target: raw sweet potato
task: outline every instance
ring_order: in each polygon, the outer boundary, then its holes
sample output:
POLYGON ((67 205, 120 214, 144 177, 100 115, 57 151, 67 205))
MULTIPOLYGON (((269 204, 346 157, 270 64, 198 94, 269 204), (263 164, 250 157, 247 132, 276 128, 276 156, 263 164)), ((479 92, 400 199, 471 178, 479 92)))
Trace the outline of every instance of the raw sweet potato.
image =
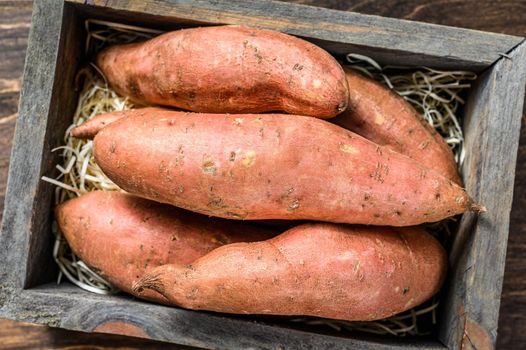
MULTIPOLYGON (((153 267, 166 264, 188 264, 219 246, 232 242, 264 240, 272 236, 271 231, 246 224, 218 219, 213 219, 170 206, 153 202, 124 193, 96 191, 88 193, 57 206, 55 213, 58 224, 73 251, 87 264, 121 290, 131 292, 132 283, 153 267)), ((164 298, 156 293, 148 293, 147 298, 163 302, 164 298)))
POLYGON ((192 111, 216 113, 255 113, 271 111, 280 111, 323 118, 332 117, 347 109, 348 91, 344 71, 335 59, 324 50, 304 40, 278 32, 239 26, 218 26, 178 30, 161 35, 146 42, 115 46, 102 51, 96 59, 96 64, 102 70, 111 86, 118 92, 142 103, 173 106, 192 111))
POLYGON ((306 315, 354 321, 361 321, 381 319, 409 309, 427 300, 438 291, 445 276, 447 263, 445 251, 435 239, 420 228, 351 227, 332 224, 305 224, 294 228, 274 238, 263 242, 229 244, 216 249, 187 266, 165 265, 152 270, 137 282, 133 289, 139 294, 146 289, 152 289, 164 295, 170 303, 184 308, 243 314, 306 315))
POLYGON ((74 137, 84 139, 92 139, 102 128, 119 119, 126 117, 130 115, 139 115, 145 112, 153 113, 164 109, 153 107, 148 107, 146 108, 142 108, 130 110, 110 112, 101 114, 96 116, 80 125, 72 129, 71 134, 74 137))
POLYGON ((301 219, 348 223, 403 226, 436 221, 475 208, 464 190, 436 172, 422 166, 414 160, 372 142, 338 126, 316 118, 275 114, 248 115, 223 115, 160 111, 121 119, 102 129, 94 139, 94 154, 97 162, 107 176, 123 189, 134 194, 208 215, 236 219, 301 219))
POLYGON ((98 132, 103 128, 115 121, 130 116, 142 115, 146 113, 153 115, 157 115, 157 113, 165 111, 166 109, 154 107, 146 107, 142 108, 122 111, 117 111, 100 114, 72 129, 71 134, 74 137, 84 139, 93 139, 98 132))
POLYGON ((349 89, 349 105, 346 111, 331 121, 364 137, 378 144, 387 146, 418 161, 425 166, 442 174, 457 184, 461 184, 457 166, 452 152, 444 140, 422 117, 411 105, 400 96, 377 82, 351 69, 345 71, 349 89))

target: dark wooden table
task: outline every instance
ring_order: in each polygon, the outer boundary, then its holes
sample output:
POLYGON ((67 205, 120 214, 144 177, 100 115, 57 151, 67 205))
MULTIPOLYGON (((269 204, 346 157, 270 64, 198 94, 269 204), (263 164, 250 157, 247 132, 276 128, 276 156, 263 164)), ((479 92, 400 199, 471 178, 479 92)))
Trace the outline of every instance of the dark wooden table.
MULTIPOLYGON (((497 32, 522 36, 526 36, 526 1, 522 0, 495 1, 491 0, 349 0, 294 0, 295 2, 363 13, 497 32)), ((499 324, 498 349, 519 349, 526 348, 526 119, 523 115, 521 137, 517 162, 514 200, 511 215, 511 223, 499 324)), ((0 0, 0 214, 3 209, 3 205, 11 145, 17 114, 17 108, 27 40, 30 24, 32 3, 26 0, 10 1, 0 0)), ((0 349, 100 349, 115 348, 137 349, 182 348, 171 345, 149 341, 110 335, 73 332, 4 320, 0 320, 0 349)))

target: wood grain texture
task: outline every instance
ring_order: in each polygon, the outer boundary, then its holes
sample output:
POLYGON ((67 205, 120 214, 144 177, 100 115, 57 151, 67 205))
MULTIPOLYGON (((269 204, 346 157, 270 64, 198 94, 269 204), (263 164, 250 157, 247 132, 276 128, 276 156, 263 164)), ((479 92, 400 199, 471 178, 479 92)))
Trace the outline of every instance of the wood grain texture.
POLYGON ((516 166, 513 204, 511 214, 504 280, 501 298, 497 344, 497 349, 517 349, 526 343, 526 114, 523 114, 521 133, 516 166))
POLYGON ((486 206, 487 212, 477 217, 472 214, 463 215, 450 257, 451 270, 449 274, 449 283, 443 308, 440 335, 441 340, 453 349, 468 345, 472 342, 485 337, 484 343, 495 344, 497 335, 498 312, 500 304, 501 284, 504 269, 506 246, 508 236, 510 208, 512 201, 516 151, 518 146, 526 77, 526 46, 524 42, 511 52, 508 58, 501 60, 480 76, 470 93, 466 106, 463 123, 465 140, 466 156, 462 169, 465 187, 475 201, 486 206), (469 334, 470 329, 475 330, 475 334, 469 334))
MULTIPOLYGON (((4 207, 4 212, 2 224, 2 233, 0 237, 0 259, 4 262, 0 267, 0 276, 4 290, 3 299, 10 298, 10 294, 24 287, 28 257, 28 246, 32 235, 26 234, 21 236, 15 232, 31 232, 35 224, 33 213, 38 210, 36 200, 48 198, 41 197, 39 173, 44 159, 45 140, 47 125, 47 116, 53 89, 53 81, 51 77, 55 72, 55 65, 48 63, 56 61, 56 55, 58 48, 63 3, 55 2, 39 6, 35 6, 33 14, 40 16, 45 11, 49 12, 42 22, 35 25, 31 33, 28 49, 27 61, 35 61, 35 69, 26 69, 24 78, 25 82, 21 97, 20 111, 17 123, 13 144, 17 145, 13 150, 10 158, 18 160, 10 164, 6 197, 5 201, 11 205, 4 207), (45 33, 44 28, 50 32, 45 33), (33 205, 27 205, 33 201, 33 205)), ((46 226, 46 221, 37 223, 46 226)))
POLYGON ((413 349, 440 350, 445 348, 436 341, 408 339, 395 339, 387 337, 380 339, 357 338, 353 339, 340 337, 334 332, 319 334, 296 328, 292 325, 285 327, 274 327, 280 320, 275 318, 255 319, 249 316, 233 316, 216 313, 200 312, 151 304, 137 299, 131 305, 129 296, 102 296, 87 292, 69 284, 63 284, 58 287, 54 284, 48 284, 26 291, 18 296, 16 302, 16 310, 28 311, 23 315, 29 321, 46 319, 48 323, 70 329, 84 328, 89 330, 97 327, 102 323, 123 321, 139 327, 153 339, 166 340, 187 346, 236 350, 252 349, 257 350, 293 349, 302 350, 312 349, 327 350, 361 349, 366 350, 392 350, 413 349))
POLYGON ((56 349, 67 350, 103 350, 107 349, 134 350, 153 350, 157 349, 190 350, 195 348, 169 344, 136 338, 99 333, 87 333, 72 331, 66 331, 61 329, 7 320, 1 320, 0 325, 1 329, 0 334, 0 349, 5 350, 56 349))
POLYGON ((7 177, 11 147, 17 113, 19 96, 21 85, 21 78, 30 24, 30 18, 32 9, 32 5, 30 1, 20 1, 16 2, 0 2, 0 114, 0 201, 2 204, 2 212, 6 187, 7 177))
POLYGON ((293 0, 287 2, 317 6, 380 16, 432 23, 512 35, 523 36, 526 31, 526 23, 524 19, 526 8, 526 2, 521 0, 509 0, 496 2, 489 0, 398 0, 391 1, 367 0, 349 1, 345 0, 293 0))
MULTIPOLYGON (((488 66, 520 42, 521 38, 492 33, 440 26, 432 24, 396 20, 388 18, 358 14, 351 12, 329 10, 311 6, 296 6, 283 2, 267 0, 254 1, 232 0, 227 2, 200 0, 152 0, 147 2, 118 0, 91 0, 86 3, 95 7, 101 7, 122 11, 118 16, 128 13, 130 17, 135 13, 135 19, 142 19, 145 15, 159 15, 179 19, 201 22, 205 24, 250 24, 256 27, 277 30, 299 36, 306 37, 337 55, 345 55, 351 50, 356 53, 369 55, 381 63, 411 66, 425 65, 443 68, 464 68, 479 71, 488 66)), ((72 3, 84 3, 84 0, 65 0, 72 3)))
MULTIPOLYGON (((395 0, 387 2, 378 0, 352 1, 311 0, 298 2, 333 8, 429 22, 504 33, 522 36, 526 35, 526 2, 509 0, 497 2, 486 0, 467 0, 463 1, 443 0, 422 1, 412 0, 407 1, 395 0)), ((523 124, 517 162, 513 209, 511 213, 511 223, 498 333, 498 349, 519 349, 526 341, 526 270, 526 172, 526 117, 523 124)), ((22 70, 30 20, 31 5, 29 1, 1 1, 0 6, 0 104, 0 117, 11 116, 8 122, 0 124, 0 184, 5 188, 7 166, 3 166, 8 162, 18 96, 19 79, 22 70), (5 84, 16 91, 7 97, 2 92, 5 84), (13 38, 12 30, 14 27, 19 28, 13 38), (1 79, 12 80, 6 84, 1 79), (6 35, 6 27, 11 34, 6 35), (12 79, 18 82, 13 85, 12 79)), ((101 334, 100 342, 93 343, 94 339, 98 339, 99 335, 75 333, 39 326, 22 325, 18 328, 9 326, 10 321, 0 321, 0 344, 5 344, 11 338, 19 337, 14 349, 24 348, 22 337, 27 340, 27 348, 63 348, 65 341, 71 349, 92 348, 104 345, 131 348, 145 348, 135 339, 122 339, 117 343, 101 334)), ((153 348, 161 348, 158 342, 153 348)))

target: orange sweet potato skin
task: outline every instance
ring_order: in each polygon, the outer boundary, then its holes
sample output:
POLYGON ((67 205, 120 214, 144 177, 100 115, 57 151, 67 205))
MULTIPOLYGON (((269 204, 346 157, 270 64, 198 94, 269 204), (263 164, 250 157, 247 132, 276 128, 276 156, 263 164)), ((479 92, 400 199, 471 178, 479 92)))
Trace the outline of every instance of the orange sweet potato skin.
POLYGON ((71 134, 74 137, 84 139, 92 139, 96 134, 99 131, 106 126, 117 120, 126 116, 126 111, 110 112, 99 115, 95 117, 72 129, 71 134))
MULTIPOLYGON (((112 123, 120 119, 132 116, 138 116, 146 114, 151 115, 157 115, 157 113, 162 113, 168 109, 156 107, 144 107, 135 109, 109 112, 98 115, 72 129, 71 134, 74 137, 82 139, 93 139, 100 130, 112 123)), ((171 109, 169 110, 176 111, 176 109, 171 109)))
POLYGON ((347 108, 348 92, 344 71, 335 59, 324 50, 304 40, 278 32, 256 29, 240 26, 218 26, 212 27, 185 29, 163 34, 144 43, 130 44, 111 47, 101 52, 96 59, 97 66, 102 70, 110 84, 116 91, 142 103, 172 106, 192 111, 216 113, 256 113, 272 111, 280 111, 323 118, 333 117, 347 108))
POLYGON ((444 250, 438 242, 421 228, 352 227, 341 225, 319 223, 300 225, 274 238, 263 242, 229 244, 216 249, 186 267, 167 265, 152 270, 133 287, 139 294, 146 289, 153 289, 163 294, 171 304, 191 309, 243 314, 306 315, 353 321, 364 321, 381 319, 409 309, 427 300, 438 291, 445 277, 447 264, 447 258, 444 250))
POLYGON ((368 139, 378 144, 387 146, 398 152, 408 156, 420 162, 427 167, 441 173, 449 179, 460 185, 461 181, 452 151, 441 136, 419 114, 411 105, 400 96, 377 82, 351 69, 345 71, 349 89, 349 105, 346 111, 331 121, 368 139))
POLYGON ((93 139, 95 136, 101 129, 119 119, 124 118, 130 116, 141 115, 144 113, 153 113, 158 112, 164 109, 153 107, 148 107, 146 108, 142 108, 122 111, 118 111, 105 113, 98 115, 78 126, 72 129, 71 134, 74 137, 84 139, 93 139))
MULTIPOLYGON (((85 194, 78 198, 70 200, 56 207, 55 214, 59 226, 71 248, 83 261, 117 287, 125 292, 132 293, 131 284, 152 268, 166 264, 188 264, 219 246, 233 242, 264 240, 272 236, 272 231, 246 224, 218 219, 212 219, 166 205, 153 202, 124 193, 96 191, 85 194)), ((153 292, 146 295, 149 299, 165 303, 164 297, 153 292)))
POLYGON ((373 143, 358 135, 320 119, 300 116, 272 114, 252 115, 220 115, 164 111, 121 119, 101 130, 94 139, 94 154, 97 162, 106 175, 122 188, 133 194, 208 215, 236 219, 263 219, 314 220, 346 223, 405 226, 438 221, 465 211, 473 205, 464 190, 439 174, 422 166, 412 159, 373 143))

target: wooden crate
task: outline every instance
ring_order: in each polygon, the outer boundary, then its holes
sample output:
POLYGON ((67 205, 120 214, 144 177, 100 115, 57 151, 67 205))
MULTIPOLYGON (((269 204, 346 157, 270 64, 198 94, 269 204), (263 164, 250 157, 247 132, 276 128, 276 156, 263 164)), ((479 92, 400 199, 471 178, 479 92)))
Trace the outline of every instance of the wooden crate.
POLYGON ((526 75, 526 45, 523 38, 269 1, 159 0, 140 1, 112 0, 35 0, 19 113, 11 161, 0 245, 0 316, 74 330, 118 332, 176 343, 211 348, 240 349, 349 349, 389 349, 412 348, 424 349, 463 348, 489 349, 495 345, 518 141, 526 75), (463 168, 464 179, 468 193, 487 207, 487 213, 478 217, 471 214, 463 215, 450 256, 450 270, 440 313, 438 338, 397 339, 380 337, 345 338, 334 334, 320 334, 253 321, 240 317, 170 308, 139 301, 126 296, 102 296, 89 293, 67 283, 56 285, 57 269, 51 254, 54 238, 51 233, 53 186, 40 180, 40 176, 52 174, 58 159, 50 150, 62 144, 65 130, 70 123, 77 101, 74 86, 75 74, 87 58, 83 56, 85 38, 84 21, 87 17, 165 29, 214 24, 244 24, 286 32, 314 42, 339 57, 349 52, 366 54, 381 62, 401 65, 473 70, 481 74, 470 93, 463 119, 467 153, 463 168))

